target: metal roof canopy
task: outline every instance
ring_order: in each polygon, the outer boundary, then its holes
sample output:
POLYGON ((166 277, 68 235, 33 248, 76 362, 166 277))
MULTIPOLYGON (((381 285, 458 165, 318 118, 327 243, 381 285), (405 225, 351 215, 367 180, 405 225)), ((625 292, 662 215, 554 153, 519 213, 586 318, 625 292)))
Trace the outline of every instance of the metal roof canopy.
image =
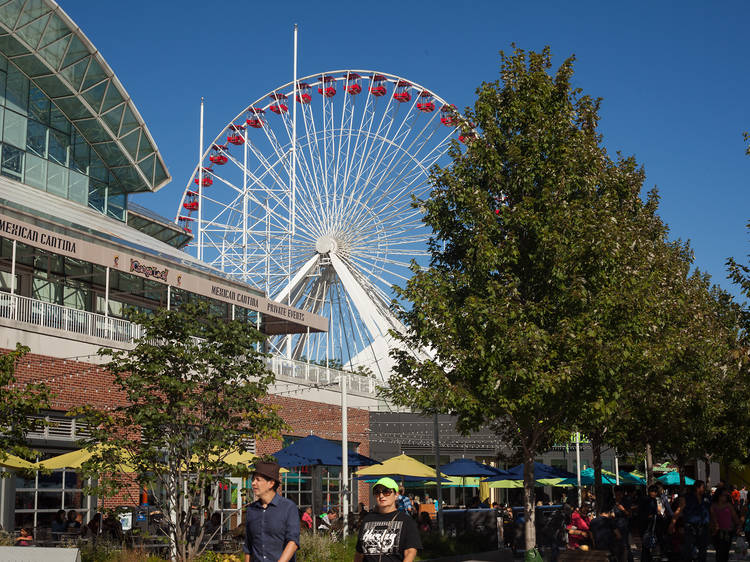
POLYGON ((172 179, 144 121, 124 88, 112 70, 90 41, 54 0, 0 0, 0 51, 49 97, 93 148, 127 192, 157 191, 172 179))

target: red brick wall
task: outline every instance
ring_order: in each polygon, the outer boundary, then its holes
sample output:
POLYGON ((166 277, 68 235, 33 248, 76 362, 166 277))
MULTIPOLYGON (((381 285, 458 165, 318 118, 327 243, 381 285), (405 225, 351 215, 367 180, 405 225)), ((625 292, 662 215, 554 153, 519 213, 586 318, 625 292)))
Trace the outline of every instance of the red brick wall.
MULTIPOLYGON (((45 382, 55 394, 51 408, 62 412, 83 404, 89 404, 101 408, 111 408, 124 402, 124 394, 114 387, 112 374, 102 367, 82 361, 62 359, 29 353, 17 364, 16 375, 18 383, 45 382)), ((294 397, 271 395, 267 397, 268 402, 279 407, 279 413, 290 427, 284 434, 303 436, 314 434, 323 438, 337 440, 341 439, 341 406, 315 402, 294 397)), ((368 429, 369 425, 369 411, 348 407, 348 440, 360 443, 358 453, 369 455, 368 429)), ((281 448, 281 440, 263 439, 257 443, 257 453, 262 454, 273 453, 281 448)), ((137 497, 137 489, 133 489, 119 497, 105 499, 105 507, 130 504, 129 497, 137 497)), ((359 483, 359 499, 369 505, 369 485, 359 483)), ((9 350, 0 350, 3 354, 9 350)))

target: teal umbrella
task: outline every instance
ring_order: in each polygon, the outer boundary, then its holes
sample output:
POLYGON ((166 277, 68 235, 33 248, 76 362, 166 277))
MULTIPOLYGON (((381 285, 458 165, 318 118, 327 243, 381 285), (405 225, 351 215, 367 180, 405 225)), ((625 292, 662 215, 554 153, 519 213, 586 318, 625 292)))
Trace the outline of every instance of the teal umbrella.
MULTIPOLYGON (((669 486, 673 486, 680 485, 680 476, 679 472, 675 471, 671 471, 657 478, 658 481, 664 484, 669 486)), ((684 477, 685 485, 693 485, 695 482, 695 480, 686 476, 684 477)))

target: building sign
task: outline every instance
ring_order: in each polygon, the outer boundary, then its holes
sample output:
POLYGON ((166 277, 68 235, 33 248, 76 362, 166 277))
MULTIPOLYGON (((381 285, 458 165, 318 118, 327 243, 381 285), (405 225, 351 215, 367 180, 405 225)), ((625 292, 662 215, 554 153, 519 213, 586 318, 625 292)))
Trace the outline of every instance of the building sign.
POLYGON ((161 269, 154 266, 146 265, 136 259, 130 258, 130 272, 134 272, 142 275, 148 278, 152 277, 160 280, 164 282, 168 282, 168 274, 169 270, 167 268, 161 269))
POLYGON ((61 251, 70 254, 76 254, 76 241, 72 239, 62 236, 50 231, 29 226, 0 217, 0 233, 6 234, 11 238, 21 241, 28 242, 33 245, 57 251, 61 251))
POLYGON ((211 289, 211 294, 224 300, 235 302, 246 308, 249 308, 257 311, 259 308, 259 301, 258 297, 247 293, 212 284, 211 289))
POLYGON ((267 301, 266 312, 274 316, 286 318, 291 320, 302 321, 304 322, 305 316, 304 311, 270 301, 267 301))

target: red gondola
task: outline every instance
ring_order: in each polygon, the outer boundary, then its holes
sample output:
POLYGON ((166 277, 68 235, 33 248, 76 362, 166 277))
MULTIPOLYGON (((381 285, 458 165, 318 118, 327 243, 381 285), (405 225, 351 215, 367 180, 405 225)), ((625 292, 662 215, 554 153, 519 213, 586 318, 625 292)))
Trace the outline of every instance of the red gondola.
POLYGON ((360 83, 361 76, 356 73, 349 73, 347 77, 347 82, 346 91, 351 95, 356 95, 361 93, 362 89, 360 83))
POLYGON ((187 234, 192 234, 192 230, 191 229, 187 227, 183 227, 184 232, 189 233, 187 234))
POLYGON ((227 142, 234 145, 240 145, 244 144, 244 138, 240 133, 245 130, 245 126, 241 125, 231 124, 227 127, 230 132, 229 136, 227 138, 227 142))
POLYGON ((183 203, 183 207, 189 211, 193 211, 198 209, 198 201, 192 200, 194 201, 190 201, 183 203))
POLYGON ((200 183, 200 181, 198 177, 194 178, 194 182, 197 186, 199 184, 205 187, 211 186, 213 183, 212 177, 208 176, 204 176, 202 179, 202 183, 200 183))
POLYGON ((444 105, 441 109, 441 118, 440 120, 443 125, 450 126, 455 126, 457 121, 455 115, 456 110, 455 105, 444 105))
POLYGON ((423 112, 433 112, 435 108, 435 105, 433 101, 433 95, 429 91, 423 90, 419 95, 419 99, 416 105, 419 110, 423 112))
POLYGON ((213 144, 211 147, 211 149, 218 152, 219 151, 225 151, 227 150, 227 146, 225 145, 213 144))
POLYGON ((250 116, 246 121, 247 125, 254 128, 263 128, 264 115, 265 111, 261 108, 252 107, 248 109, 250 116))
POLYGON ((468 133, 462 134, 458 137, 459 141, 465 144, 467 144, 477 139, 477 134, 473 131, 469 131, 468 133))
POLYGON ((288 113, 288 105, 285 103, 287 99, 286 95, 282 93, 272 93, 269 97, 276 102, 270 105, 269 110, 277 114, 288 113))
POLYGON ((225 155, 220 153, 216 153, 209 156, 209 161, 213 164, 219 165, 223 165, 227 163, 228 159, 225 155))
POLYGON ((179 216, 178 219, 178 221, 191 222, 195 220, 193 217, 185 216, 179 216))
POLYGON ((188 197, 194 197, 198 196, 198 192, 190 190, 189 189, 186 193, 188 197))
POLYGON ((370 91, 373 96, 378 97, 384 96, 387 92, 386 88, 384 84, 386 80, 385 76, 378 74, 374 74, 371 79, 371 84, 370 91))
POLYGON ((336 95, 335 78, 331 76, 321 76, 321 83, 318 89, 319 94, 323 95, 330 98, 336 95))
POLYGON ((402 103, 405 102, 409 102, 411 99, 411 95, 409 91, 411 84, 407 81, 401 80, 396 83, 396 89, 392 97, 397 101, 402 103))
POLYGON ((297 83, 297 93, 295 97, 297 102, 305 104, 310 104, 312 99, 311 92, 311 87, 308 83, 302 82, 297 83))

